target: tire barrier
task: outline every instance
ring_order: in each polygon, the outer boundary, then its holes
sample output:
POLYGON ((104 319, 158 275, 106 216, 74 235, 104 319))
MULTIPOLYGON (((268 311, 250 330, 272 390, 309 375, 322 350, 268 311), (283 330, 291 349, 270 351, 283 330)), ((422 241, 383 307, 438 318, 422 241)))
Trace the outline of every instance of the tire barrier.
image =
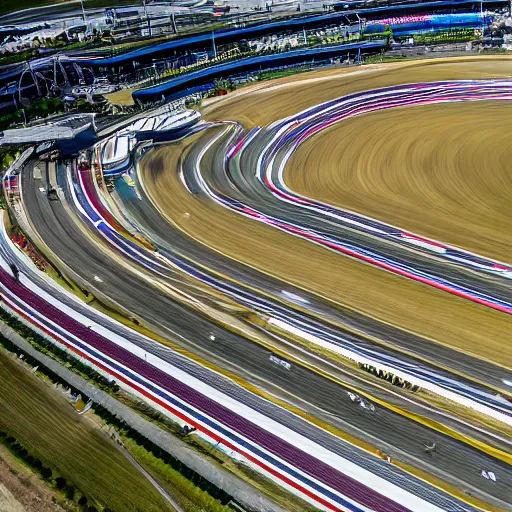
POLYGON ((368 364, 358 363, 358 367, 382 379, 386 380, 394 385, 407 389, 413 392, 417 392, 420 388, 419 386, 412 383, 402 378, 397 376, 390 372, 382 370, 374 366, 368 364))

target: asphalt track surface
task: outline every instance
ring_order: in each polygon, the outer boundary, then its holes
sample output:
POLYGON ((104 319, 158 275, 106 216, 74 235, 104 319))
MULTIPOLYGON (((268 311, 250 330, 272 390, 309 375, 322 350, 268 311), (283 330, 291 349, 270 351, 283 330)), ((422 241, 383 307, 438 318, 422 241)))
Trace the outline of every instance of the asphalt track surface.
MULTIPOLYGON (((72 222, 59 202, 48 202, 31 178, 31 172, 24 172, 24 199, 34 225, 50 248, 87 281, 91 281, 95 275, 105 280, 104 291, 125 307, 156 325, 165 326, 184 338, 192 341, 197 351, 198 345, 218 359, 229 359, 233 368, 239 366, 239 372, 247 374, 273 384, 322 410, 334 422, 356 415, 355 424, 372 437, 376 425, 375 416, 368 421, 369 425, 361 427, 368 415, 361 418, 361 412, 345 399, 347 411, 340 412, 340 404, 331 397, 346 396, 340 387, 324 379, 314 381, 319 376, 295 366, 290 372, 270 366, 268 360, 269 352, 254 345, 243 338, 221 330, 213 324, 203 319, 155 290, 144 281, 127 274, 119 276, 119 266, 109 257, 104 255, 72 222), (213 348, 205 333, 216 332, 218 341, 213 348)), ((510 500, 509 489, 509 469, 500 464, 490 467, 490 458, 478 452, 476 459, 472 449, 470 454, 454 455, 462 448, 459 443, 449 440, 454 446, 454 453, 443 452, 440 465, 435 454, 435 464, 438 471, 443 467, 446 474, 455 473, 453 469, 456 463, 458 479, 462 480, 466 473, 459 470, 458 463, 467 467, 467 482, 478 482, 474 487, 488 486, 493 493, 501 487, 480 477, 480 468, 495 469, 496 474, 500 476, 499 484, 505 483, 504 495, 499 495, 506 504, 510 500)), ((389 429, 395 435, 393 445, 409 445, 406 450, 426 459, 418 439, 432 439, 432 431, 415 431, 410 425, 398 426, 405 419, 393 414, 389 429), (415 433, 409 438, 408 432, 415 433)), ((164 229, 160 234, 164 243, 174 246, 176 234, 164 229)), ((139 217, 146 215, 147 228, 150 229, 156 218, 151 218, 150 208, 139 210, 139 217)), ((225 177, 213 171, 209 179, 217 186, 221 187, 225 177)), ((382 422, 378 421, 378 434, 382 439, 382 422)), ((218 150, 212 161, 223 155, 218 150)), ((441 436, 444 440, 440 442, 445 446, 447 437, 441 436)), ((64 190, 67 185, 61 181, 64 190)), ((192 163, 195 155, 190 155, 192 163)), ((347 430, 347 425, 339 424, 347 430)), ((240 269, 241 276, 245 269, 240 269)))
MULTIPOLYGON (((509 207, 506 184, 508 175, 507 135, 511 126, 509 122, 512 103, 507 100, 424 105, 411 108, 389 109, 350 119, 336 125, 303 143, 292 155, 281 178, 292 193, 313 196, 316 201, 320 201, 373 218, 438 241, 442 241, 506 263, 510 259, 512 251, 512 211, 509 207)), ((441 253, 446 249, 437 245, 437 249, 441 253)))
MULTIPOLYGON (((290 372, 273 366, 268 361, 268 351, 203 319, 155 290, 145 282, 129 274, 120 273, 117 263, 107 256, 77 228, 59 201, 48 202, 45 195, 38 190, 42 183, 34 183, 32 173, 27 169, 23 176, 24 201, 36 229, 48 246, 53 251, 86 280, 91 281, 96 274, 104 280, 103 291, 128 309, 155 325, 167 327, 180 337, 180 341, 191 339, 194 350, 210 354, 210 359, 219 362, 224 359, 230 369, 239 368, 238 372, 266 388, 296 397, 301 400, 301 406, 320 416, 328 418, 331 423, 350 432, 349 426, 360 435, 364 431, 368 439, 383 439, 383 447, 387 452, 416 459, 420 458, 422 463, 429 465, 431 458, 423 453, 422 439, 429 443, 435 439, 443 449, 439 458, 435 456, 433 469, 448 477, 454 474, 453 467, 457 466, 456 472, 459 483, 465 480, 473 486, 500 498, 506 504, 508 499, 508 468, 487 456, 460 443, 429 430, 389 411, 378 409, 379 421, 352 405, 342 387, 296 365, 290 372), (480 476, 480 467, 486 467, 503 476, 498 485, 491 484, 480 476), (205 333, 216 332, 217 342, 212 345, 205 333), (390 426, 383 429, 385 422, 390 426), (459 470, 459 463, 464 470, 459 470)), ((65 190, 66 184, 61 180, 61 185, 65 190)))
MULTIPOLYGON (((414 268, 462 287, 466 287, 508 304, 512 293, 512 282, 497 276, 491 276, 464 268, 458 265, 447 264, 440 258, 429 255, 384 239, 378 239, 372 235, 346 227, 327 218, 316 215, 296 205, 291 205, 278 199, 262 184, 254 180, 257 161, 266 142, 276 134, 272 129, 270 135, 264 134, 256 138, 242 156, 239 168, 243 171, 232 175, 232 181, 240 192, 234 191, 225 178, 224 167, 219 160, 222 156, 218 146, 212 145, 210 154, 205 155, 206 159, 215 157, 218 163, 212 168, 216 174, 212 178, 220 191, 228 197, 235 199, 265 214, 325 235, 349 245, 363 248, 409 268, 414 268)), ((278 159, 290 148, 286 147, 278 153, 278 159)))
MULTIPOLYGON (((316 438, 318 443, 337 453, 342 454, 350 460, 354 461, 379 474, 390 469, 394 482, 406 485, 411 483, 403 480, 403 474, 392 467, 388 467, 387 463, 371 457, 361 458, 359 451, 319 429, 265 400, 260 399, 242 389, 231 381, 189 360, 162 346, 148 341, 134 332, 131 341, 148 352, 152 352, 177 367, 202 380, 207 380, 208 384, 256 410, 290 426, 294 431, 311 438, 316 438)), ((10 251, 8 247, 2 244, 0 251, 1 256, 8 261, 17 261, 25 276, 29 277, 31 281, 63 302, 76 308, 76 312, 90 317, 92 321, 122 336, 125 334, 122 329, 116 328, 115 324, 107 318, 92 314, 85 306, 76 305, 76 301, 70 300, 66 294, 55 292, 55 287, 30 267, 24 267, 10 251)), ((473 510, 469 507, 460 508, 460 505, 452 500, 442 500, 443 506, 448 510, 473 510)), ((428 495, 428 489, 424 489, 422 484, 416 481, 413 485, 423 495, 428 495)), ((9 282, 11 289, 19 287, 17 283, 9 282)))
MULTIPOLYGON (((257 181, 253 176, 258 175, 257 164, 264 149, 268 151, 267 142, 273 140, 278 132, 282 132, 282 125, 295 126, 297 120, 312 117, 311 112, 322 111, 325 106, 312 109, 306 114, 300 114, 281 123, 275 123, 260 143, 257 143, 262 131, 254 137, 242 156, 241 161, 234 169, 226 165, 231 148, 237 147, 239 141, 228 129, 224 129, 225 133, 197 145, 188 155, 184 165, 187 187, 193 194, 206 193, 228 207, 245 214, 248 206, 254 212, 261 212, 269 218, 283 220, 293 225, 331 236, 352 246, 369 248, 375 253, 382 255, 409 268, 419 269, 424 275, 428 273, 459 286, 469 287, 478 293, 497 298, 500 303, 508 304, 512 293, 511 281, 501 277, 446 263, 442 258, 433 258, 427 254, 389 242, 383 237, 379 238, 341 226, 338 231, 337 225, 331 221, 302 208, 300 203, 291 205, 277 198, 261 175, 257 181), (209 191, 201 181, 200 175, 203 171, 212 184, 209 191), (251 154, 244 160, 246 153, 251 154), (210 164, 205 166, 202 160, 210 164)), ((500 81, 491 83, 492 93, 490 99, 495 98, 496 93, 506 97, 508 83, 502 91, 500 81)), ((455 101, 448 94, 452 88, 461 84, 447 85, 442 91, 441 100, 429 97, 429 101, 455 101)), ((375 108, 386 108, 382 106, 394 98, 395 89, 384 90, 382 100, 375 108)), ((313 117, 312 127, 307 124, 296 129, 298 136, 303 136, 316 128, 313 117)), ((289 128, 285 136, 292 148, 297 147, 289 128)), ((336 110, 332 110, 322 121, 327 125, 330 117, 336 115, 336 110)), ((278 160, 280 154, 286 154, 290 148, 285 147, 275 152, 278 160)), ((464 97, 454 96, 455 100, 474 99, 464 93, 464 97)), ((477 91, 480 85, 470 84, 472 92, 477 91)), ((411 96, 405 104, 413 104, 415 98, 411 96)), ((422 89, 421 85, 416 84, 413 90, 422 89)), ((480 100, 484 96, 478 96, 474 98, 480 100)), ((263 218, 257 213, 258 221, 263 218)), ((279 162, 273 168, 279 168, 279 162)))
MULTIPOLYGON (((286 289, 308 301, 308 309, 317 315, 334 323, 356 327, 372 336, 389 341, 394 346, 446 367, 456 369, 467 375, 507 391, 503 381, 510 374, 507 370, 485 361, 460 352, 454 357, 454 353, 451 349, 397 328, 352 311, 340 309, 332 304, 302 290, 295 289, 287 284, 286 289)), ((138 196, 130 192, 126 186, 122 185, 124 191, 124 202, 130 216, 136 219, 143 232, 151 234, 151 238, 159 241, 162 247, 171 250, 170 239, 178 254, 186 255, 203 265, 257 288, 283 301, 283 286, 281 282, 250 267, 234 264, 233 260, 224 257, 218 253, 191 239, 169 225, 158 221, 160 214, 147 208, 148 198, 138 199, 145 193, 139 189, 138 196)), ((254 182, 254 176, 247 177, 238 172, 231 173, 231 179, 228 183, 225 177, 223 156, 230 145, 232 134, 226 133, 225 141, 221 140, 204 155, 204 160, 217 163, 205 169, 205 178, 222 191, 234 195, 234 189, 229 184, 239 181, 238 186, 248 188, 246 184, 254 182)), ((184 166, 188 188, 196 195, 207 198, 196 178, 194 169, 203 147, 209 139, 202 144, 197 144, 185 157, 184 166)), ((161 172, 157 165, 144 170, 147 179, 154 180, 161 172)), ((268 192, 256 183, 254 186, 258 194, 264 194, 265 199, 275 200, 268 192)), ((341 329, 331 331, 354 341, 354 335, 348 331, 341 329)), ((274 212, 280 211, 281 205, 274 205, 274 212)), ((240 199, 246 191, 235 194, 240 199)), ((329 327, 324 324, 323 328, 329 332, 329 327)), ((391 350, 390 354, 397 354, 391 350)))
MULTIPOLYGON (((400 361, 415 368, 428 379, 439 382, 439 375, 443 375, 451 382, 453 376, 436 368, 432 368, 410 356, 406 356, 388 348, 377 347, 363 337, 340 327, 328 326, 325 322, 326 318, 339 323, 348 321, 345 315, 331 305, 301 291, 295 290, 297 295, 308 301, 308 312, 314 312, 315 317, 296 308, 292 305, 282 306, 282 283, 249 267, 239 265, 195 241, 167 223, 161 221, 160 214, 151 207, 143 189, 139 187, 137 192, 120 181, 117 187, 119 196, 123 198, 120 205, 127 215, 144 234, 157 243, 159 252, 189 271, 194 276, 224 292, 259 312, 288 321, 294 321, 297 326, 309 326, 322 337, 342 346, 351 346, 379 361, 379 354, 385 353, 385 360, 392 365, 400 361), (236 285, 228 282, 229 288, 216 275, 203 269, 212 269, 237 281, 236 285), (266 295, 262 295, 255 290, 263 290, 266 295), (250 288, 245 287, 242 283, 250 284, 250 288), (243 301, 248 296, 249 300, 243 301)), ((435 348, 441 355, 439 359, 449 367, 454 365, 453 351, 389 326, 386 333, 393 339, 398 337, 403 340, 401 345, 409 351, 424 352, 426 358, 432 360, 432 349, 435 348)), ((478 377, 485 381, 504 387, 503 381, 498 377, 507 375, 505 371, 486 362, 462 355, 462 359, 466 362, 468 374, 478 377), (481 373, 477 372, 479 362, 482 362, 481 373), (496 375, 494 380, 489 375, 496 375)), ((374 320, 363 316, 353 319, 360 325, 365 322, 382 335, 383 326, 374 320)), ((495 393, 476 386, 475 393, 479 389, 486 395, 485 401, 493 400, 495 393)), ((465 380, 457 376, 454 386, 458 389, 465 380)), ((187 158, 195 158, 194 150, 187 158)), ((287 287, 288 293, 293 292, 293 288, 287 287)), ((199 185, 188 183, 193 188, 199 185)), ((467 381, 467 386, 475 385, 467 381)), ((478 395, 470 393, 473 397, 478 395)))
MULTIPOLYGON (((195 144, 195 139, 173 147, 156 149, 147 156, 147 165, 156 167, 147 181, 150 194, 165 213, 183 230, 218 251, 246 264, 277 276, 286 282, 312 291, 337 303, 341 303, 375 317, 384 323, 391 323, 456 348, 463 353, 471 353, 509 368, 512 355, 509 348, 511 317, 451 296, 443 292, 368 266, 330 251, 228 210, 210 200, 189 194, 174 171, 176 160, 185 147, 195 144), (211 218, 215 219, 215 229, 209 229, 211 218), (158 167, 167 171, 158 175, 158 167), (191 212, 187 218, 183 212, 191 212), (168 192, 171 186, 175 193, 168 192)), ((282 80, 241 90, 224 98, 212 100, 212 105, 204 106, 207 119, 227 120, 235 119, 250 127, 256 125, 265 126, 278 116, 282 118, 294 114, 299 110, 342 94, 408 80, 428 79, 427 71, 437 79, 449 79, 449 73, 467 78, 470 71, 479 76, 507 70, 507 64, 489 68, 487 63, 447 64, 434 62, 425 66, 402 65, 400 76, 395 70, 399 65, 382 66, 383 73, 375 73, 377 67, 370 66, 353 70, 332 70, 298 76, 296 80, 282 80)), ((203 158, 205 178, 209 172, 210 153, 203 158)), ((451 364, 455 366, 459 354, 455 353, 451 364)))

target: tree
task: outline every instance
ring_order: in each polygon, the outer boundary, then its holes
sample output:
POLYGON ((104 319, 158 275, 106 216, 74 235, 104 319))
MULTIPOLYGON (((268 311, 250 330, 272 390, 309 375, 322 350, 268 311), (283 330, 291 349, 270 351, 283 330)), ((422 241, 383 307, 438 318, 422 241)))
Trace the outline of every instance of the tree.
POLYGON ((67 483, 65 479, 64 478, 59 476, 55 480, 55 485, 58 490, 61 490, 65 488, 67 483))
POLYGON ((46 467, 42 467, 41 471, 40 472, 43 478, 46 479, 50 479, 52 475, 52 471, 50 468, 46 467))
POLYGON ((66 489, 65 494, 66 498, 70 500, 73 500, 75 495, 75 488, 71 485, 69 485, 66 489))

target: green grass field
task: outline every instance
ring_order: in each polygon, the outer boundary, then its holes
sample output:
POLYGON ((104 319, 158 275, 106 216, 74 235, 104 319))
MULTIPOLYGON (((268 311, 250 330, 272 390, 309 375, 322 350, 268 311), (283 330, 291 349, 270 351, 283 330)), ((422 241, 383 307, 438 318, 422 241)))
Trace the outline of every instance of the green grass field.
POLYGON ((0 349, 0 429, 15 437, 23 447, 71 484, 88 498, 89 503, 116 511, 162 512, 172 510, 168 504, 141 473, 129 462, 109 439, 91 421, 81 417, 75 412, 71 405, 45 382, 22 366, 2 349, 0 349))

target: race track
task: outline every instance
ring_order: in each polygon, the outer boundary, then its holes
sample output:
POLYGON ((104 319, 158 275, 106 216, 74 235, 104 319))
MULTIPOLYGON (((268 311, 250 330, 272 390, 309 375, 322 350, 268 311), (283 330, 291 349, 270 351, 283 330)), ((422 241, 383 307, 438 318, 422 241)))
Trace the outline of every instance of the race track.
POLYGON ((290 188, 299 193, 349 210, 353 210, 428 237, 443 241, 504 262, 512 263, 512 213, 508 193, 510 178, 508 135, 511 129, 512 105, 500 102, 431 105, 380 112, 347 121, 308 141, 296 151, 286 169, 284 180, 290 188))
MULTIPOLYGON (((461 470, 454 480, 459 485, 498 504, 508 497, 507 475, 497 488, 473 474, 472 466, 484 463, 500 475, 506 468, 502 462, 488 458, 486 454, 441 434, 437 442, 443 445, 443 456, 436 460, 436 468, 432 467, 429 458, 423 453, 420 438, 430 442, 438 437, 435 432, 390 411, 378 409, 381 421, 375 422, 376 415, 363 415, 346 397, 346 391, 336 383, 297 365, 292 372, 281 371, 268 362, 269 351, 192 313, 151 285, 142 277, 126 272, 120 273, 118 258, 104 257, 99 245, 87 237, 64 210, 59 202, 48 202, 40 191, 40 180, 33 181, 32 173, 26 173, 24 199, 32 215, 30 220, 52 250, 85 280, 101 275, 102 282, 96 285, 120 304, 164 331, 181 345, 257 383, 260 388, 300 404, 301 408, 345 430, 354 432, 373 442, 378 438, 378 444, 391 454, 403 457, 432 471, 448 476, 454 460, 459 460, 461 470), (209 332, 215 332, 218 340, 213 344, 208 337, 209 332), (466 468, 467 476, 462 477, 462 468, 466 468), (461 477, 468 482, 461 485, 461 477)), ((178 356, 171 350, 132 336, 130 341, 167 364, 174 365, 235 399, 301 433, 362 466, 385 475, 392 481, 433 503, 459 510, 460 504, 443 493, 419 482, 405 473, 388 468, 384 473, 375 465, 374 456, 369 456, 320 429, 308 427, 308 423, 228 382, 214 378, 211 372, 178 356)), ((106 342, 106 338, 91 341, 96 353, 106 342)), ((112 326, 101 321, 96 332, 105 333, 106 328, 112 331, 112 326)), ((31 279, 50 293, 52 288, 36 277, 31 279)), ((31 302, 34 298, 27 298, 27 290, 20 290, 23 300, 31 302)), ((76 308, 65 295, 58 297, 71 307, 76 308)), ((66 179, 62 173, 61 186, 66 190, 66 179)), ((111 358, 118 350, 111 346, 109 352, 111 358)), ((77 309, 76 313, 90 315, 87 310, 77 309)), ((91 317, 91 322, 98 322, 97 317, 91 317)), ((9 281, 10 288, 14 290, 15 286, 9 281)), ((114 332, 122 335, 118 327, 114 332)))
POLYGON ((157 342, 92 310, 21 261, 19 282, 11 277, 7 263, 18 258, 4 233, 0 233, 0 282, 9 307, 172 416, 248 460, 252 466, 326 511, 468 511, 506 509, 511 501, 512 396, 508 387, 512 367, 512 267, 504 247, 510 247, 510 233, 500 236, 511 218, 500 186, 507 179, 503 135, 507 128, 490 120, 512 108, 512 59, 494 58, 331 70, 249 87, 227 97, 206 102, 200 131, 137 156, 130 176, 119 179, 110 196, 95 183, 89 168, 70 163, 56 165, 58 200, 49 201, 44 193, 46 182, 34 169, 34 161, 26 165, 21 176, 21 206, 35 242, 84 288, 160 336, 157 342), (443 179, 450 182, 450 194, 419 194, 429 186, 426 175, 436 160, 423 155, 435 153, 435 148, 450 156, 443 179), (405 389, 361 370, 355 362, 366 362, 415 385, 405 389), (496 158, 502 165, 480 196, 477 191, 484 186, 477 157, 496 158), (337 140, 347 138, 353 123, 366 137, 354 136, 348 157, 337 140), (402 131, 391 141, 378 135, 383 125, 399 124, 402 131), (362 184, 359 189, 343 187, 352 161, 359 164, 353 179, 362 184), (481 132, 475 129, 466 138, 459 134, 475 116, 482 114, 481 132), (356 145, 378 140, 365 157, 356 145), (425 132, 414 133, 414 120, 423 115, 425 132), (449 487, 433 485, 416 471, 431 475, 449 487), (464 232, 466 242, 448 236, 449 231, 464 232), (395 202, 410 200, 418 214, 408 213, 407 204, 395 202), (480 209, 468 207, 462 199, 477 200, 480 209), (385 171, 388 162, 401 170, 388 175, 385 171), (434 213, 431 206, 443 200, 448 204, 434 213), (491 471, 498 479, 483 478, 480 471, 491 471), (377 193, 386 183, 395 194, 377 193), (439 447, 435 454, 424 452, 431 443, 439 447), (362 403, 353 400, 350 393, 363 393, 362 403), (454 119, 452 124, 439 123, 444 115, 454 119), (419 170, 408 162, 424 161, 419 170), (421 210, 430 209, 422 224, 421 210))
MULTIPOLYGON (((164 161, 175 162, 184 148, 175 149, 171 147, 157 150, 148 156, 143 171, 152 173, 147 181, 150 194, 161 209, 186 232, 223 253, 345 306, 349 306, 385 321, 460 349, 503 364, 511 360, 507 352, 509 344, 498 342, 501 350, 489 352, 489 342, 511 339, 510 319, 454 299, 393 277, 318 249, 267 227, 235 215, 211 201, 199 200, 188 192, 177 174, 164 172, 164 161), (215 221, 215 230, 207 229, 213 217, 215 221), (172 187, 173 197, 166 193, 172 187)), ((375 86, 419 80, 429 75, 444 79, 450 76, 467 79, 472 71, 474 76, 504 76, 509 61, 484 62, 477 64, 462 61, 455 64, 433 64, 428 66, 404 65, 403 69, 389 66, 381 73, 363 69, 355 71, 356 76, 351 81, 342 73, 337 76, 332 72, 317 78, 306 76, 292 84, 280 83, 271 88, 259 88, 252 94, 243 90, 235 97, 214 103, 206 109, 212 119, 221 118, 240 121, 251 128, 256 123, 269 123, 278 117, 290 115, 295 101, 296 111, 341 92, 350 92, 375 86)), ((497 290, 498 296, 506 301, 510 294, 510 282, 490 275, 478 276, 472 271, 444 265, 449 275, 460 273, 459 282, 478 281, 476 287, 492 294, 497 290)), ((268 195, 244 182, 241 194, 224 181, 219 183, 225 195, 248 201, 256 209, 260 208, 262 197, 267 201, 268 195)), ((251 174, 255 168, 258 152, 265 145, 261 141, 256 151, 244 151, 241 157, 244 173, 251 174)), ((206 161, 219 153, 219 145, 229 143, 225 140, 213 146, 205 157, 206 161)), ((288 205, 268 202, 277 206, 271 213, 281 214, 288 205)), ((191 149, 190 166, 200 151, 191 149)), ((207 145, 212 135, 205 135, 203 144, 207 145)), ((345 231, 344 236, 354 237, 353 231, 345 231)), ((211 168, 204 166, 206 180, 211 168)), ((227 152, 228 148, 221 147, 220 151, 227 152)), ((429 262, 438 267, 437 261, 429 262)))

